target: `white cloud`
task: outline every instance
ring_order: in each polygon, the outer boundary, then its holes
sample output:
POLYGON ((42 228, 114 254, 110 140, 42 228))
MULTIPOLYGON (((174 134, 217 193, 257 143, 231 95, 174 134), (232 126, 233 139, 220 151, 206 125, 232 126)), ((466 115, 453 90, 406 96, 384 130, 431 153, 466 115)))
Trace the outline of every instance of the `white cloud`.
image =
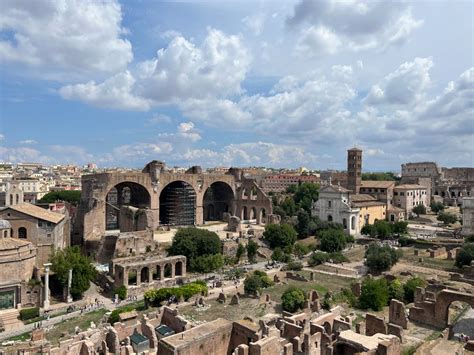
POLYGON ((194 123, 192 122, 184 122, 180 123, 177 130, 179 135, 185 139, 189 139, 193 142, 195 142, 201 139, 201 137, 199 133, 195 130, 194 123))
POLYGON ((85 0, 7 0, 2 2, 2 10, 0 14, 0 33, 4 34, 0 43, 0 60, 7 62, 17 62, 36 69, 32 74, 56 77, 77 75, 81 76, 96 73, 112 73, 125 68, 133 59, 132 47, 129 41, 121 37, 127 32, 121 25, 122 17, 120 4, 114 0, 107 1, 85 0))
POLYGON ((43 154, 43 153, 38 150, 32 148, 26 147, 9 148, 0 146, 0 155, 3 160, 14 163, 23 162, 37 162, 47 164, 54 162, 52 158, 43 154))
POLYGON ((433 66, 433 62, 431 58, 416 58, 411 62, 406 62, 400 65, 398 69, 388 75, 380 82, 372 86, 369 93, 364 100, 367 104, 375 105, 378 104, 404 105, 410 105, 418 103, 425 97, 425 93, 431 84, 431 80, 429 72, 433 66))
POLYGON ((264 25, 265 19, 265 15, 262 13, 255 13, 255 14, 247 16, 242 19, 242 21, 249 31, 250 30, 255 36, 259 36, 262 32, 264 25))
POLYGON ((28 140, 23 140, 18 143, 24 145, 29 145, 36 144, 37 142, 37 141, 30 139, 26 139, 28 140))
POLYGON ((5 138, 6 137, 2 134, 0 134, 0 141, 3 141, 5 138))
POLYGON ((156 125, 164 123, 170 123, 172 122, 172 118, 170 116, 163 114, 156 114, 147 120, 147 125, 156 125))
POLYGON ((154 105, 176 103, 186 99, 237 94, 242 91, 240 84, 244 79, 250 63, 250 57, 238 36, 228 36, 216 29, 209 29, 207 35, 200 47, 180 36, 174 38, 167 47, 159 50, 156 58, 138 64, 138 70, 133 74, 129 71, 121 72, 99 84, 92 81, 85 84, 69 85, 60 89, 60 93, 64 98, 83 101, 99 107, 108 107, 135 110, 147 110, 154 105))
POLYGON ((402 2, 368 2, 325 0, 318 1, 308 0, 302 0, 295 5, 293 15, 287 18, 287 27, 292 28, 302 27, 296 48, 300 53, 306 56, 320 56, 324 54, 334 54, 343 50, 357 51, 372 48, 385 48, 391 45, 404 43, 410 36, 414 30, 421 26, 424 22, 413 18, 409 4, 402 2))

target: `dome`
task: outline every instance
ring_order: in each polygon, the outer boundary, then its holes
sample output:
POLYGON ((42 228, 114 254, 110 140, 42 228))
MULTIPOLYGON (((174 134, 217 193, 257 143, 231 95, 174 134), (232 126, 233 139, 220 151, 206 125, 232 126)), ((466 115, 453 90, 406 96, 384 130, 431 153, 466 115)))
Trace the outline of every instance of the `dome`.
POLYGON ((10 229, 12 228, 10 222, 6 220, 2 219, 0 219, 0 229, 10 229))

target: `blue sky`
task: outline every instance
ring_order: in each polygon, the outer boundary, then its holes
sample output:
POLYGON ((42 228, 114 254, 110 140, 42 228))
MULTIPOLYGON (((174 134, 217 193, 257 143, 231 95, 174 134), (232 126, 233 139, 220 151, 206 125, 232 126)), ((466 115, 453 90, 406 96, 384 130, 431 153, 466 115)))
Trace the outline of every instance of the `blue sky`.
POLYGON ((306 167, 321 169, 345 167, 345 150, 353 146, 364 148, 364 169, 368 171, 388 170, 397 171, 402 163, 410 161, 436 161, 445 166, 473 166, 474 101, 473 34, 473 3, 469 1, 368 2, 356 1, 210 1, 204 2, 120 1, 13 0, 3 1, 0 16, 0 160, 83 164, 94 161, 102 166, 140 167, 152 159, 165 160, 168 165, 306 167))

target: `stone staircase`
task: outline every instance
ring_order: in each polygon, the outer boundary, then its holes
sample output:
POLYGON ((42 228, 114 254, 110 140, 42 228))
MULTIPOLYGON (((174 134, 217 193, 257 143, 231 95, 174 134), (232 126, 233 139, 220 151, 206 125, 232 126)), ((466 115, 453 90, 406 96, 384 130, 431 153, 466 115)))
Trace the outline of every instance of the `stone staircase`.
POLYGON ((7 309, 9 310, 4 310, 0 311, 0 323, 3 327, 4 331, 8 331, 20 328, 23 326, 23 322, 22 322, 18 319, 19 315, 20 315, 18 310, 16 309, 7 309))

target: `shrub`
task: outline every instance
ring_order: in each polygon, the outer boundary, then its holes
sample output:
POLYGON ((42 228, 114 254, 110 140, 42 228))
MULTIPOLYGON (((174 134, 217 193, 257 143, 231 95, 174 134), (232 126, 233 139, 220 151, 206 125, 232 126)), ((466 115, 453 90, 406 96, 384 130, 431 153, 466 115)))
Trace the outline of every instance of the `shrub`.
POLYGON ((293 313, 303 308, 305 300, 305 295, 303 290, 295 287, 291 287, 284 291, 282 298, 282 307, 285 311, 293 313))
POLYGON ((208 273, 219 269, 223 267, 224 263, 224 259, 222 254, 217 254, 213 255, 198 256, 191 259, 190 267, 194 271, 202 273, 208 273))
POLYGON ((409 280, 403 285, 404 293, 404 298, 406 303, 410 303, 414 301, 414 294, 417 287, 425 287, 426 283, 424 280, 418 277, 414 277, 409 280))
POLYGON ((382 271, 389 270, 399 259, 403 251, 395 249, 388 245, 380 245, 376 243, 371 243, 368 248, 366 252, 366 258, 365 265, 368 266, 370 270, 375 271, 382 271))
POLYGON ((474 243, 466 243, 468 244, 464 244, 459 252, 456 257, 455 264, 457 267, 461 268, 465 265, 470 265, 472 260, 474 259, 474 243))
POLYGON ((55 191, 49 192, 43 196, 39 202, 46 203, 53 203, 57 201, 63 201, 71 203, 73 205, 78 205, 80 201, 81 197, 81 191, 75 190, 67 190, 63 191, 55 191))
POLYGON ((161 306, 161 303, 166 300, 173 296, 177 298, 183 297, 185 301, 197 294, 206 294, 208 290, 206 283, 203 281, 197 281, 178 287, 172 288, 170 287, 166 288, 166 287, 158 289, 150 289, 145 292, 144 297, 146 304, 156 306, 161 306))
POLYGON ((330 262, 331 261, 334 263, 338 264, 342 263, 347 262, 350 260, 340 252, 329 253, 330 262))
POLYGON ((293 246, 297 238, 296 232, 292 226, 288 224, 283 224, 279 225, 273 224, 268 224, 265 228, 263 235, 264 239, 268 242, 271 248, 275 248, 277 247, 284 248, 288 246, 293 246))
POLYGON ((467 243, 474 242, 474 234, 472 234, 464 238, 465 243, 467 243))
POLYGON ((293 252, 297 257, 301 259, 302 258, 311 251, 310 247, 296 242, 293 248, 293 252))
POLYGON ((378 279, 366 279, 362 284, 361 294, 359 298, 359 304, 360 308, 365 309, 371 309, 375 311, 380 311, 383 307, 387 305, 388 301, 388 289, 387 282, 383 277, 378 279))
POLYGON ((400 236, 398 239, 399 245, 403 247, 404 246, 412 245, 415 241, 413 238, 408 237, 404 236, 400 236))
POLYGON ((238 247, 236 253, 237 262, 239 262, 242 256, 245 254, 246 250, 244 246, 240 243, 239 242, 238 247))
POLYGON ((255 262, 256 257, 258 248, 258 244, 255 241, 251 240, 250 240, 247 245, 246 248, 248 260, 251 262, 255 262))
POLYGON ((400 301, 404 301, 404 289, 402 284, 398 278, 389 283, 388 290, 389 299, 396 299, 400 301))
POLYGON ((331 298, 331 294, 328 292, 326 292, 324 296, 323 301, 321 305, 322 308, 326 310, 330 310, 332 305, 331 298))
POLYGON ((272 260, 286 263, 290 261, 291 260, 291 256, 283 251, 282 249, 278 247, 279 248, 275 248, 271 256, 272 260))
POLYGON ((444 204, 441 202, 432 202, 430 206, 432 212, 437 213, 444 210, 444 204))
POLYGON ((302 270, 303 266, 304 265, 300 262, 296 261, 291 261, 293 262, 290 262, 286 265, 285 270, 289 270, 298 271, 302 270))
POLYGON ((311 266, 316 266, 326 262, 329 261, 330 256, 329 253, 318 251, 316 251, 312 253, 308 261, 308 265, 311 266))
POLYGON ((251 274, 247 276, 244 282, 244 290, 246 294, 250 294, 254 295, 262 289, 272 286, 275 283, 271 280, 266 273, 257 270, 251 274))
POLYGON ((124 313, 129 312, 134 310, 134 307, 132 306, 125 306, 127 307, 120 308, 113 310, 108 319, 108 323, 112 324, 112 325, 117 322, 121 320, 120 319, 119 315, 122 313, 124 313))
POLYGON ((117 294, 119 299, 121 300, 125 300, 127 296, 127 290, 126 286, 123 285, 115 289, 115 294, 117 294))
POLYGON ((40 316, 40 312, 39 307, 34 307, 30 308, 25 308, 20 310, 20 319, 24 321, 32 319, 37 318, 40 316))
POLYGON ((347 244, 347 240, 343 230, 335 229, 331 229, 320 232, 321 242, 320 247, 322 251, 329 252, 329 253, 341 251, 345 248, 347 244))
POLYGON ((457 221, 457 217, 453 213, 441 211, 438 215, 437 220, 442 222, 446 225, 452 224, 456 222, 457 221))
POLYGON ((424 214, 426 214, 426 207, 424 205, 420 204, 413 207, 412 212, 416 214, 418 216, 424 214))

